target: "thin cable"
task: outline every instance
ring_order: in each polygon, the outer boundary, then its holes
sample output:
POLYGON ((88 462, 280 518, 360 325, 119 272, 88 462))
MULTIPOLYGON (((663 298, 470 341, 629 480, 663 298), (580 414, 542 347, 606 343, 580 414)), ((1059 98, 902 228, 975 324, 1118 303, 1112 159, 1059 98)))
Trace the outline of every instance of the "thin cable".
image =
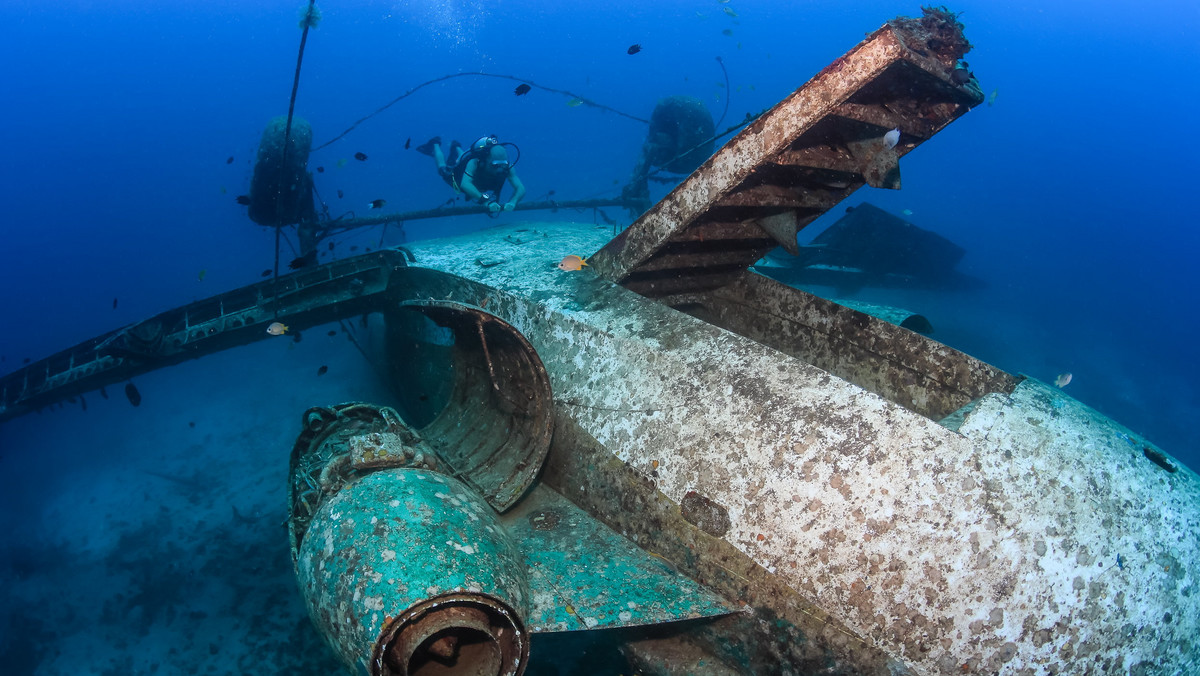
POLYGON ((729 76, 722 59, 718 54, 716 59, 724 75, 726 92, 724 109, 720 118, 714 126, 719 128, 723 122, 729 110, 730 98, 731 93, 729 76))
MULTIPOLYGON (((315 12, 315 0, 309 0, 305 14, 301 21, 302 33, 298 54, 285 129, 284 145, 281 161, 281 171, 287 171, 287 162, 290 145, 290 132, 293 120, 295 103, 297 94, 302 62, 309 29, 315 24, 319 17, 315 12)), ((283 193, 283 177, 281 173, 277 187, 276 210, 274 271, 273 284, 275 317, 278 318, 278 285, 280 253, 280 242, 282 225, 279 221, 279 211, 283 193)))
POLYGON ((467 76, 485 77, 505 79, 530 85, 531 87, 554 93, 566 95, 578 100, 583 104, 605 110, 648 125, 649 121, 623 112, 614 108, 592 101, 569 91, 542 86, 532 81, 508 75, 479 72, 465 72, 442 76, 422 83, 407 91, 368 115, 356 121, 348 128, 333 138, 312 149, 319 150, 330 145, 346 136, 362 123, 383 112, 395 104, 427 86, 455 78, 467 76))

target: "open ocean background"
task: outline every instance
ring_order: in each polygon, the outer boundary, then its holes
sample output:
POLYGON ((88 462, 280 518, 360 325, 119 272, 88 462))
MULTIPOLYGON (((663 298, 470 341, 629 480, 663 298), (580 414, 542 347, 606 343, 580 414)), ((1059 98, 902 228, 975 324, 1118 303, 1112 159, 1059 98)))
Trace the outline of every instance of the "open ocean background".
MULTIPOLYGON (((947 293, 862 290, 858 299, 898 304, 928 316, 938 330, 932 337, 1003 368, 1050 382, 1061 371, 1075 374, 1066 391, 1198 470, 1200 222, 1195 213, 1200 56, 1200 5, 1188 2, 964 2, 953 4, 975 49, 966 56, 986 95, 996 91, 995 103, 970 112, 902 160, 903 191, 861 189, 845 205, 870 201, 966 248, 959 270, 988 282, 983 290, 947 293)), ((75 406, 0 423, 0 579, 9 594, 0 605, 0 662, 3 673, 197 673, 199 661, 222 664, 211 673, 250 673, 271 658, 325 673, 331 668, 321 646, 297 655, 295 644, 315 641, 292 582, 281 521, 287 454, 307 406, 386 395, 352 347, 314 330, 303 344, 272 340, 138 378, 144 405, 89 395, 89 411, 75 406), (293 642, 289 656, 272 654, 285 639, 293 642), (235 573, 242 587, 218 582, 235 573)), ((299 40, 300 2, 0 1, 0 63, 4 63, 0 185, 5 204, 0 266, 0 373, 182 304, 258 281, 274 261, 272 231, 250 222, 234 198, 246 192, 261 131, 272 117, 286 114, 299 40)), ((622 2, 326 1, 307 45, 295 114, 311 122, 317 146, 419 83, 466 70, 509 75, 571 92, 645 119, 662 96, 687 95, 706 101, 716 119, 730 98, 724 126, 770 107, 891 17, 920 14, 920 3, 755 0, 622 2), (732 86, 725 90, 717 56, 727 68, 732 86)), ((646 125, 536 89, 518 98, 510 80, 462 76, 422 89, 312 156, 317 189, 334 216, 386 198, 388 211, 436 207, 452 195, 416 147, 435 134, 467 143, 487 133, 518 144, 527 200, 615 195, 628 177, 644 140, 646 125)), ((403 236, 411 241, 476 230, 494 222, 474 216, 406 223, 403 236)), ((335 256, 379 245, 381 233, 367 230, 340 237, 335 256)), ((504 220, 593 220, 593 214, 506 213, 504 220)), ((842 213, 840 207, 800 235, 804 241, 842 213)), ((403 241, 393 227, 383 244, 403 241)))

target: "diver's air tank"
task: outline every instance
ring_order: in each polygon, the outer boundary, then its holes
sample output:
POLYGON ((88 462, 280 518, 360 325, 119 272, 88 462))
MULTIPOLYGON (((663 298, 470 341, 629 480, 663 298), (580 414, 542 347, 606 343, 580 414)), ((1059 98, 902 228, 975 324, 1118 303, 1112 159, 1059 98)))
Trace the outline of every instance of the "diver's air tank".
POLYGON ((287 131, 287 117, 281 116, 271 120, 264 131, 258 149, 249 192, 248 216, 257 224, 271 226, 292 224, 315 220, 312 177, 306 169, 312 144, 312 129, 308 122, 298 117, 293 118, 289 135, 287 131))

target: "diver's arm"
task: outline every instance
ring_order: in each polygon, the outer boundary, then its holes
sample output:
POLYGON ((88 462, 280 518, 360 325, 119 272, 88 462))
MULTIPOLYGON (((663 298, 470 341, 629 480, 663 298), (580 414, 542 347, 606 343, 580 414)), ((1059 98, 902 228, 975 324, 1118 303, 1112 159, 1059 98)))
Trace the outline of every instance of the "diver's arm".
POLYGON ((516 174, 514 170, 510 168, 508 178, 514 189, 514 193, 512 197, 505 206, 505 209, 511 211, 527 192, 521 180, 516 174))
POLYGON ((478 170, 478 159, 471 159, 466 166, 463 176, 460 182, 460 187, 469 201, 479 203, 482 197, 482 192, 475 186, 473 178, 474 173, 478 170))

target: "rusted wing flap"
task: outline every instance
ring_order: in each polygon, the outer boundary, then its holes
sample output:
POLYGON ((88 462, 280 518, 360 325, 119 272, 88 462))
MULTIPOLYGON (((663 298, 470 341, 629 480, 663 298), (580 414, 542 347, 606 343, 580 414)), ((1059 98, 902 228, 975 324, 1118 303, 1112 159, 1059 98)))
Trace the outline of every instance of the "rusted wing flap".
POLYGON ((589 260, 601 275, 620 281, 676 234, 685 230, 724 196, 737 188, 762 164, 789 147, 799 136, 893 61, 903 55, 904 51, 887 26, 877 31, 743 130, 673 191, 589 260))
POLYGON ((724 615, 737 610, 714 592, 674 570, 664 559, 648 554, 545 485, 540 484, 515 508, 500 519, 527 559, 533 603, 525 625, 536 633, 648 625, 681 620, 724 615))
MULTIPOLYGON (((599 274, 634 289, 647 287, 640 275, 648 265, 662 276, 661 251, 673 244, 696 241, 687 231, 704 223, 752 221, 790 211, 797 227, 803 227, 864 184, 899 189, 899 158, 978 103, 981 97, 973 79, 960 84, 954 75, 955 60, 937 50, 951 34, 959 37, 958 45, 967 45, 958 24, 935 11, 922 19, 896 20, 883 26, 747 127, 637 221, 600 250, 588 261, 599 274), (899 139, 887 133, 898 128, 899 139)), ((661 295, 661 287, 670 286, 674 292, 704 292, 712 276, 703 270, 716 264, 702 247, 675 248, 671 272, 675 282, 653 284, 649 295, 661 295)), ((762 254, 753 247, 744 247, 738 265, 744 270, 762 254)), ((773 239, 788 235, 776 229, 764 228, 773 239)))

